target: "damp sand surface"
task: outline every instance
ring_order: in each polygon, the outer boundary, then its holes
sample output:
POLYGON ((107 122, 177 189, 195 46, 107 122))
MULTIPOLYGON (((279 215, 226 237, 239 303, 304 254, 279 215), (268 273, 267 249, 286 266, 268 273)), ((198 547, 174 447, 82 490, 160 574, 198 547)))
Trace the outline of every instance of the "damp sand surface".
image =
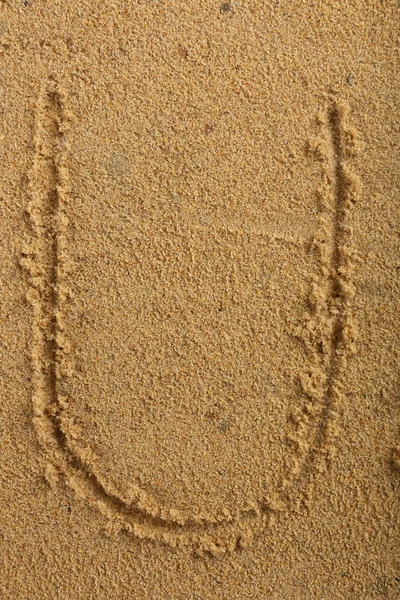
POLYGON ((397 82, 398 10, 396 2, 203 2, 107 2, 96 8, 88 2, 5 1, 0 3, 0 26, 2 299, 1 506, 2 593, 4 598, 143 599, 310 599, 395 598, 400 595, 399 532, 398 271, 399 258, 397 82))

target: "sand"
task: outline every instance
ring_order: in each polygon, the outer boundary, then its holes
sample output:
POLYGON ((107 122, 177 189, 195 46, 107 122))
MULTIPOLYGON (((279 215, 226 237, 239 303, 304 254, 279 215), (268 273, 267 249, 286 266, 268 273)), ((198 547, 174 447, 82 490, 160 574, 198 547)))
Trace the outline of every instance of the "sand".
POLYGON ((99 3, 86 0, 0 0, 1 399, 0 597, 9 600, 117 600, 356 600, 400 597, 399 490, 400 486, 399 341, 398 68, 398 4, 394 0, 328 1, 109 0, 99 3))

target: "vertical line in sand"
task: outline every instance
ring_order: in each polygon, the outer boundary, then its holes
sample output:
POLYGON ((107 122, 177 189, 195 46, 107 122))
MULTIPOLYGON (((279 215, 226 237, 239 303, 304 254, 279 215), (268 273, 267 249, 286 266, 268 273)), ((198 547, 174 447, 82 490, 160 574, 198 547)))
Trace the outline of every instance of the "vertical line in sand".
POLYGON ((338 412, 343 395, 341 375, 346 366, 347 356, 355 350, 356 328, 350 304, 355 292, 353 282, 354 254, 352 238, 352 229, 349 225, 350 213, 360 194, 360 180, 351 170, 349 159, 356 154, 359 147, 355 130, 347 125, 348 107, 342 101, 331 100, 330 106, 319 118, 322 134, 313 140, 310 147, 321 164, 322 185, 319 194, 321 209, 319 220, 320 224, 313 241, 313 246, 318 254, 320 267, 318 274, 314 277, 310 299, 310 311, 302 334, 310 359, 309 367, 300 376, 302 387, 306 399, 303 409, 293 415, 295 426, 288 439, 298 448, 290 474, 285 486, 288 492, 292 483, 295 489, 306 488, 318 461, 318 468, 324 468, 323 463, 319 464, 320 458, 330 458, 335 452, 334 440, 338 435, 338 412))
POLYGON ((328 121, 330 128, 330 136, 332 147, 333 197, 332 240, 331 271, 332 269, 331 310, 334 308, 329 354, 329 368, 327 374, 328 389, 327 394, 327 410, 332 407, 334 396, 334 386, 339 367, 339 347, 343 339, 343 311, 345 307, 341 293, 341 249, 346 241, 345 226, 347 214, 347 186, 343 163, 345 154, 343 120, 343 114, 336 103, 333 103, 329 110, 328 121))
POLYGON ((318 240, 330 250, 321 250, 322 275, 321 279, 322 303, 316 305, 316 317, 321 320, 320 333, 325 350, 325 379, 321 425, 315 441, 316 450, 327 456, 332 454, 334 449, 332 442, 339 432, 337 424, 337 409, 343 396, 340 375, 346 365, 347 355, 354 351, 356 334, 355 324, 350 305, 355 292, 353 283, 354 255, 352 236, 352 229, 348 223, 351 211, 359 196, 360 188, 360 181, 356 175, 352 173, 349 164, 349 159, 356 154, 357 147, 355 130, 347 125, 348 107, 342 102, 334 100, 329 107, 326 122, 328 137, 323 159, 327 184, 322 193, 324 207, 322 232, 318 240))
POLYGON ((346 367, 346 355, 354 350, 355 332, 355 322, 350 309, 350 304, 355 292, 352 280, 354 253, 352 239, 352 229, 348 224, 350 213, 360 193, 360 180, 350 170, 348 160, 356 151, 355 139, 357 133, 347 125, 348 107, 344 103, 333 101, 328 112, 328 122, 330 133, 333 198, 331 271, 332 285, 328 308, 333 320, 331 330, 329 353, 329 366, 327 373, 326 405, 322 423, 320 446, 329 453, 331 438, 337 435, 336 413, 342 394, 342 384, 339 373, 346 367))
POLYGON ((33 308, 33 330, 32 351, 34 375, 33 380, 33 410, 35 423, 42 442, 48 446, 53 436, 57 436, 57 428, 51 417, 56 408, 59 361, 57 339, 58 335, 57 312, 58 288, 58 224, 61 182, 60 177, 60 166, 63 138, 61 101, 56 89, 47 85, 41 91, 37 109, 33 164, 29 174, 28 188, 30 199, 28 207, 34 236, 30 246, 24 249, 22 263, 31 274, 31 286, 28 292, 28 298, 33 308))
POLYGON ((63 205, 68 195, 68 180, 64 164, 68 146, 65 136, 69 117, 63 106, 62 97, 55 82, 49 79, 41 88, 37 105, 34 141, 34 152, 32 166, 28 174, 28 191, 30 199, 28 209, 33 233, 31 243, 23 248, 21 263, 28 271, 30 278, 30 286, 27 295, 33 310, 32 345, 33 387, 33 420, 40 442, 48 451, 53 463, 65 470, 66 458, 63 454, 64 438, 58 422, 58 411, 64 400, 58 389, 60 378, 70 372, 69 344, 64 335, 62 308, 68 294, 63 282, 63 277, 69 267, 64 255, 66 247, 65 231, 68 222, 63 205))

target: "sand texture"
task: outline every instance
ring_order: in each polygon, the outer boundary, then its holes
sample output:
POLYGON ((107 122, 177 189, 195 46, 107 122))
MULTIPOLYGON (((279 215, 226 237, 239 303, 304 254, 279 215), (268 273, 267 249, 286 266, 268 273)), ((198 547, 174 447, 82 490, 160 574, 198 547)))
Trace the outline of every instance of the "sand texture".
POLYGON ((179 0, 24 0, 0 0, 0 205, 1 211, 0 600, 394 600, 400 597, 399 270, 399 5, 393 0, 236 0, 231 2, 179 0))

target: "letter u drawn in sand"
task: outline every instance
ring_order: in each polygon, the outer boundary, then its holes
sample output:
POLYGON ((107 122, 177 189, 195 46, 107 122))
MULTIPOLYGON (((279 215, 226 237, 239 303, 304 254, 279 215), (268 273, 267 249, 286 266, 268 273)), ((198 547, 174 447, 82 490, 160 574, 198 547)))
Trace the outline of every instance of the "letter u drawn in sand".
POLYGON ((33 313, 32 346, 33 392, 33 424, 52 471, 63 476, 67 485, 107 517, 107 527, 111 532, 128 531, 138 536, 177 545, 191 545, 200 553, 210 553, 217 556, 249 543, 268 523, 276 511, 288 509, 296 502, 309 496, 317 463, 322 466, 334 451, 334 439, 338 432, 338 409, 345 393, 341 385, 341 372, 354 345, 355 331, 352 303, 354 288, 352 283, 353 253, 349 215, 360 193, 360 182, 351 170, 351 159, 357 148, 355 131, 347 125, 348 113, 346 104, 333 100, 319 118, 321 135, 312 142, 311 149, 321 164, 320 220, 313 244, 319 258, 319 271, 315 275, 301 333, 309 366, 299 376, 302 389, 287 430, 291 460, 282 476, 278 493, 264 495, 254 506, 220 519, 188 516, 174 509, 162 506, 146 491, 136 485, 128 497, 120 493, 92 466, 90 451, 79 448, 73 428, 63 414, 66 406, 74 400, 65 393, 65 382, 73 373, 73 355, 65 322, 71 292, 65 282, 70 266, 68 258, 68 207, 71 183, 68 171, 69 141, 73 135, 73 118, 68 112, 66 96, 56 82, 48 80, 43 86, 38 102, 33 161, 29 176, 29 211, 32 228, 32 241, 23 251, 22 263, 29 273, 30 284, 28 294, 33 313))

